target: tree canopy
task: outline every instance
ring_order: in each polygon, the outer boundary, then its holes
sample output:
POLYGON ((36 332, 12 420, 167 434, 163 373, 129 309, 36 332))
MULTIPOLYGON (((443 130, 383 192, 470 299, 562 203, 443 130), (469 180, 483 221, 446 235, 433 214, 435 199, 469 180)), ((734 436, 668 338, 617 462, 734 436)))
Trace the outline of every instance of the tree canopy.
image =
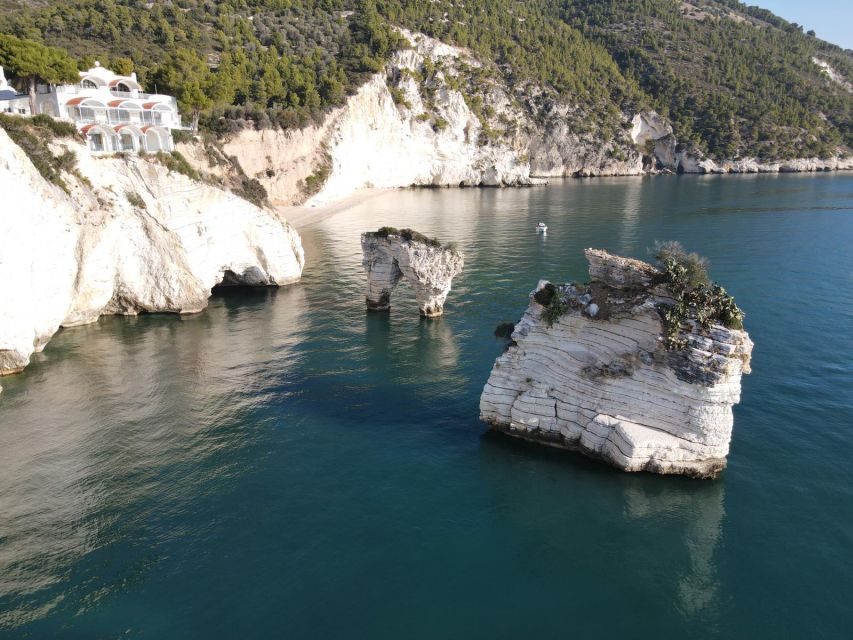
POLYGON ((0 33, 0 64, 9 70, 21 86, 29 92, 31 112, 35 114, 35 90, 38 81, 52 84, 77 80, 77 64, 64 49, 46 46, 38 42, 0 33))
POLYGON ((143 83, 177 95, 184 109, 211 131, 223 133, 244 126, 302 126, 345 100, 369 75, 382 69, 394 51, 405 45, 391 25, 408 28, 472 50, 485 65, 485 72, 504 79, 524 103, 532 86, 542 90, 547 99, 568 102, 605 130, 618 125, 620 114, 653 107, 671 119, 679 140, 719 158, 753 155, 768 159, 831 154, 841 145, 853 146, 853 95, 815 66, 813 58, 824 60, 849 82, 853 81, 853 54, 822 41, 767 11, 731 0, 469 0, 157 0, 45 0, 37 6, 11 8, 0 17, 0 32, 64 48, 88 66, 97 58, 109 67, 125 69, 130 61, 143 83))

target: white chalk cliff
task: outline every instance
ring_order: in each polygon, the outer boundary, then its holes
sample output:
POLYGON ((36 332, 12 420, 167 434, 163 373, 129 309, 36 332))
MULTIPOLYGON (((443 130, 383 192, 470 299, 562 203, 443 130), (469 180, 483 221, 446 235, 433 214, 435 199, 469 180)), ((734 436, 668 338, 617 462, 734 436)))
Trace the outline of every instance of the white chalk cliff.
POLYGON ((378 311, 390 310, 391 294, 403 278, 413 287, 421 316, 428 317, 442 316, 445 301, 450 291, 453 278, 463 270, 464 257, 453 248, 431 244, 415 238, 407 238, 405 231, 401 233, 384 233, 370 232, 362 234, 363 265, 367 274, 367 286, 366 301, 368 309, 378 311))
MULTIPOLYGON (((679 350, 668 350, 662 337, 663 328, 657 304, 673 302, 665 286, 656 282, 657 269, 648 264, 611 255, 603 251, 587 250, 591 283, 589 292, 569 284, 559 289, 568 301, 568 310, 549 326, 533 293, 529 307, 512 334, 513 343, 496 362, 480 399, 480 417, 494 428, 520 438, 577 451, 605 461, 625 471, 646 471, 711 478, 725 468, 733 424, 732 406, 739 401, 741 374, 748 373, 752 344, 746 332, 716 324, 704 332, 692 321, 680 328, 687 345, 679 350)), ((542 281, 536 291, 547 285, 542 281)))
MULTIPOLYGON (((750 158, 716 162, 693 149, 681 149, 668 120, 653 111, 621 114, 622 125, 605 137, 596 119, 545 89, 529 85, 509 87, 498 71, 473 57, 468 50, 446 44, 422 34, 401 30, 412 47, 395 53, 383 73, 375 74, 339 107, 329 112, 321 123, 286 131, 245 129, 222 142, 223 157, 235 158, 248 176, 261 182, 275 206, 327 204, 365 189, 422 186, 519 186, 536 184, 553 177, 635 175, 662 172, 701 173, 754 173, 853 169, 853 157, 797 159, 783 162, 763 162, 750 158)), ((178 149, 201 171, 219 175, 224 169, 210 162, 198 144, 181 144, 178 149)))
MULTIPOLYGON (((546 106, 527 104, 465 49, 454 47, 424 35, 401 30, 412 46, 395 54, 384 72, 375 75, 349 98, 345 106, 329 112, 322 124, 291 131, 241 131, 223 144, 224 155, 236 158, 245 172, 265 187, 274 205, 306 204, 312 206, 329 203, 365 189, 422 186, 522 186, 542 184, 543 178, 569 176, 639 175, 642 171, 642 157, 627 134, 614 141, 601 141, 594 131, 579 134, 568 122, 575 109, 537 94, 534 98, 546 106), (327 176, 315 194, 306 188, 311 176, 327 176)), ((179 149, 201 172, 214 170, 194 145, 179 145, 179 149)))
POLYGON ((304 259, 299 235, 281 218, 230 193, 170 171, 151 158, 94 158, 85 146, 76 142, 62 143, 76 153, 78 170, 85 180, 66 174, 69 194, 42 177, 22 149, 0 129, 0 193, 3 199, 0 227, 0 375, 18 372, 26 366, 33 352, 40 351, 60 327, 95 322, 101 315, 152 312, 192 313, 205 309, 212 288, 221 283, 255 285, 283 285, 300 279, 304 259))

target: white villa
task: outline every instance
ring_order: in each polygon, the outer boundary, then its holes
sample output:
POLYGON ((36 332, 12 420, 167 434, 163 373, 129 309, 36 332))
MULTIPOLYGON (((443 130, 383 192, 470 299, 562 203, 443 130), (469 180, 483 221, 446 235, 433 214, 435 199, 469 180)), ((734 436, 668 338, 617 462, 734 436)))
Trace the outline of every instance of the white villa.
MULTIPOLYGON (((128 76, 119 75, 95 62, 95 67, 79 72, 80 83, 71 85, 38 85, 36 97, 36 112, 59 119, 72 121, 85 137, 92 151, 105 153, 173 151, 172 129, 183 129, 175 97, 169 95, 144 93, 134 73, 128 76)), ((17 95, 9 102, 15 113, 30 114, 28 96, 17 95), (25 105, 25 111, 20 111, 21 100, 25 105)), ((0 111, 4 110, 5 103, 0 93, 0 111)))

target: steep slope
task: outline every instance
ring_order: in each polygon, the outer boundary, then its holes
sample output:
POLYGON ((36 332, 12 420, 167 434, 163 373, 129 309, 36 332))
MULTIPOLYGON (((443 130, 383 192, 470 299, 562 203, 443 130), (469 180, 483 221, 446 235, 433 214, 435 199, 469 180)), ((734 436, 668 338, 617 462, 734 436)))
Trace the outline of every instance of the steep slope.
POLYGON ((629 0, 608 4, 593 0, 566 0, 554 3, 565 20, 579 29, 590 39, 607 47, 623 73, 642 88, 658 111, 672 120, 676 137, 719 161, 752 155, 764 161, 833 156, 839 146, 853 146, 853 100, 842 84, 853 79, 853 56, 760 8, 748 7, 734 0, 629 0), (819 60, 835 64, 836 83, 826 77, 819 60))
POLYGON ((399 30, 409 46, 395 53, 383 71, 370 77, 344 105, 329 112, 321 124, 288 131, 247 129, 225 137, 225 141, 184 143, 178 147, 199 171, 221 178, 223 167, 211 157, 239 166, 239 173, 259 182, 275 206, 298 204, 319 205, 343 198, 363 189, 420 186, 514 186, 538 184, 544 177, 636 175, 646 172, 724 173, 834 170, 853 168, 853 157, 806 158, 766 163, 750 157, 714 161, 699 150, 679 143, 668 120, 653 111, 620 113, 612 130, 591 117, 579 121, 580 109, 530 85, 522 93, 507 85, 504 77, 464 48, 455 47, 421 34, 399 30))
POLYGON ((183 144, 179 148, 201 173, 218 170, 208 160, 211 151, 224 158, 232 158, 250 178, 259 180, 276 206, 307 202, 311 206, 337 200, 362 189, 419 186, 521 186, 541 183, 538 178, 577 175, 635 175, 642 172, 642 156, 630 134, 630 116, 619 114, 619 124, 611 139, 604 138, 602 130, 588 122, 585 129, 573 129, 567 124, 574 115, 568 105, 539 96, 526 104, 506 85, 503 77, 474 57, 469 50, 451 46, 424 35, 399 30, 410 46, 394 54, 383 71, 371 77, 342 107, 329 112, 322 124, 293 131, 243 131, 227 137, 218 150, 202 150, 203 143, 183 144))

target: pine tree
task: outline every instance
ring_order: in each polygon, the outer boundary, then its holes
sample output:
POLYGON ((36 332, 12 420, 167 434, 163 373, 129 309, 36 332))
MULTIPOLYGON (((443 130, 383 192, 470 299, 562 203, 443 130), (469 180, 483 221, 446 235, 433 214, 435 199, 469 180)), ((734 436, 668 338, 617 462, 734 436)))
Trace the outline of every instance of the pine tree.
POLYGON ((51 84, 78 80, 77 63, 62 49, 48 47, 30 40, 20 39, 14 36, 0 34, 0 65, 4 66, 20 82, 24 84, 28 92, 31 114, 36 115, 36 86, 39 81, 51 84))

